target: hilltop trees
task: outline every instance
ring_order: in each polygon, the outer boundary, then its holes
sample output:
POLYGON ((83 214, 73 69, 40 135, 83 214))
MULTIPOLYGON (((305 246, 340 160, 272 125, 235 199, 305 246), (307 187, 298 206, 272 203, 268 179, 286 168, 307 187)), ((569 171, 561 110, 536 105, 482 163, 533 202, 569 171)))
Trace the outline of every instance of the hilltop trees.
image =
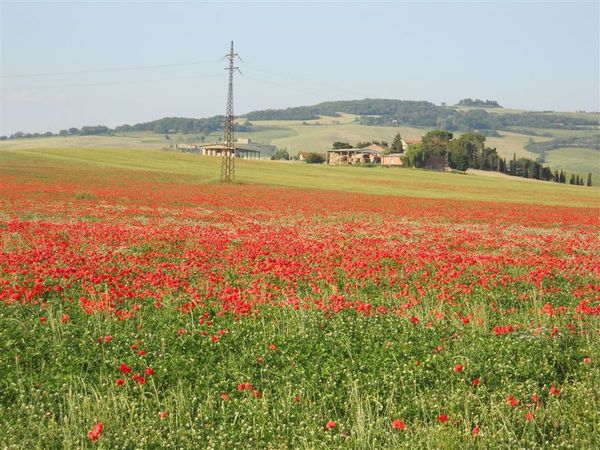
POLYGON ((353 146, 347 142, 336 141, 335 143, 334 141, 332 148, 335 149, 342 149, 353 148, 353 146))

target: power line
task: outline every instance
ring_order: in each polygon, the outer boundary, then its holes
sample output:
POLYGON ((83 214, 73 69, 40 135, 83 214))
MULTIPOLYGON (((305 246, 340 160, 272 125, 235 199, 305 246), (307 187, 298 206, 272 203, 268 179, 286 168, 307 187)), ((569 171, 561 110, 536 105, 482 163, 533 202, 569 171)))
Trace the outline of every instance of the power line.
POLYGON ((110 85, 131 84, 148 83, 168 81, 179 80, 183 80, 203 78, 220 77, 221 75, 213 74, 208 75, 200 75, 180 77, 174 77, 144 80, 130 80, 124 81, 102 82, 95 83, 73 84, 68 84, 48 85, 42 86, 22 87, 2 88, 3 91, 18 90, 28 90, 43 89, 62 88, 103 86, 110 85))
POLYGON ((56 72, 35 73, 29 74, 4 74, 0 75, 3 78, 29 78, 47 76, 56 76, 80 74, 99 73, 127 71, 151 69, 174 67, 178 67, 198 65, 205 64, 218 63, 220 60, 208 60, 204 61, 198 61, 181 63, 167 64, 160 64, 141 66, 118 67, 114 68, 94 69, 90 69, 74 71, 56 72))

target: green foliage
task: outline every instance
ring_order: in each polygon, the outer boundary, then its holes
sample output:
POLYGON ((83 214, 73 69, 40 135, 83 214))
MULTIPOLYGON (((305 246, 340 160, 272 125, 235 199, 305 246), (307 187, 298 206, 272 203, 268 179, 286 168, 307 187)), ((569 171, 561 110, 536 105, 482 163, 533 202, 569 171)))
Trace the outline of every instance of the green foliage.
POLYGON ((110 129, 105 126, 100 125, 96 126, 85 126, 80 129, 79 134, 83 136, 86 135, 104 135, 109 133, 110 129))
POLYGON ((427 155, 424 147, 421 143, 419 144, 411 145, 405 153, 402 158, 404 166, 409 167, 417 168, 421 168, 425 167, 425 162, 427 155))
POLYGON ((391 150, 395 152, 403 152, 403 146, 402 139, 400 133, 397 133, 394 137, 394 138, 391 145, 391 150))
POLYGON ((451 132, 443 130, 432 130, 425 134, 422 138, 422 144, 425 149, 430 155, 443 156, 446 154, 446 150, 449 143, 453 136, 451 132))
POLYGON ((342 149, 353 148, 353 146, 347 142, 345 142, 337 141, 333 143, 332 148, 335 149, 342 149))
POLYGON ((287 150, 288 149, 277 149, 271 158, 271 160, 289 160, 290 156, 287 150))
POLYGON ((491 100, 485 100, 485 101, 478 99, 464 98, 466 99, 462 99, 458 102, 458 106, 480 107, 495 108, 502 108, 497 101, 491 100))
POLYGON ((323 155, 316 153, 309 153, 306 158, 306 163, 311 164, 320 164, 326 161, 323 155))

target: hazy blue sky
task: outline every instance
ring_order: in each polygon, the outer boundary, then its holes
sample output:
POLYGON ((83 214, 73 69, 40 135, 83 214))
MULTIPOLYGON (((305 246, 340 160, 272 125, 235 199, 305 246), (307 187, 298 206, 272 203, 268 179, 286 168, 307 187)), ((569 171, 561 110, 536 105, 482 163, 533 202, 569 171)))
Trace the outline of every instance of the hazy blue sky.
POLYGON ((232 39, 244 61, 239 64, 244 76, 236 76, 235 97, 236 114, 258 109, 306 105, 328 100, 367 98, 393 98, 453 103, 464 97, 495 99, 506 107, 546 110, 599 110, 600 48, 599 2, 471 2, 239 3, 182 2, 177 4, 142 2, 21 3, 0 1, 1 31, 2 113, 0 117, 0 134, 22 131, 55 131, 72 126, 133 123, 169 116, 203 117, 224 113, 227 78, 221 61, 232 39), (170 66, 121 70, 111 70, 160 65, 170 66))

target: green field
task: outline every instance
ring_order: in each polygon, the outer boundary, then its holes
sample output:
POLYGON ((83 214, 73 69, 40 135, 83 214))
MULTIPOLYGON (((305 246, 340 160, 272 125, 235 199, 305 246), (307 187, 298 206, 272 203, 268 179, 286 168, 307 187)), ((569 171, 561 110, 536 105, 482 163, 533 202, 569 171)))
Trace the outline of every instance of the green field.
POLYGON ((546 152, 546 160, 547 164, 554 168, 567 170, 567 172, 575 172, 584 175, 590 172, 595 179, 600 179, 600 151, 588 148, 569 147, 565 147, 546 152))
MULTIPOLYGON (((502 201, 579 206, 597 206, 600 195, 600 189, 556 184, 549 182, 526 180, 515 177, 470 175, 451 173, 441 173, 414 169, 375 167, 371 168, 317 165, 309 165, 299 162, 237 160, 236 165, 236 181, 240 183, 342 191, 375 194, 488 201, 502 201)), ((191 183, 215 183, 219 181, 220 158, 199 156, 192 154, 145 149, 83 148, 42 148, 40 149, 0 149, 0 161, 6 174, 21 175, 31 164, 46 168, 45 177, 61 176, 62 170, 77 168, 84 174, 97 168, 133 169, 142 179, 147 171, 159 173, 164 180, 191 183)))
MULTIPOLYGON (((325 153, 336 140, 355 144, 360 141, 374 140, 391 142, 396 133, 409 140, 419 140, 429 129, 406 127, 369 126, 358 123, 358 116, 342 113, 340 117, 328 117, 324 116, 319 119, 306 121, 286 120, 253 121, 253 132, 239 132, 235 135, 242 138, 249 138, 254 142, 268 144, 288 149, 292 155, 302 152, 316 152, 325 153)), ((0 150, 4 149, 75 148, 167 149, 178 143, 191 143, 216 142, 222 139, 222 132, 215 132, 207 135, 195 134, 171 134, 167 140, 165 135, 148 132, 133 132, 129 133, 118 133, 114 136, 77 136, 11 140, 0 142, 0 150)), ((508 160, 514 156, 535 159, 538 155, 528 151, 523 147, 530 142, 541 142, 562 137, 592 137, 598 135, 598 131, 592 129, 566 130, 524 128, 513 131, 499 131, 500 137, 488 137, 486 142, 488 146, 496 148, 500 156, 508 160), (553 137, 530 136, 529 132, 541 134, 546 133, 553 137)), ((582 174, 593 173, 600 173, 600 158, 595 157, 590 148, 574 152, 568 149, 554 150, 547 163, 552 167, 582 174)), ((518 110, 492 109, 487 108, 487 112, 524 112, 518 110)), ((270 157, 272 153, 265 151, 263 157, 270 157)), ((584 113, 568 113, 579 115, 584 113)))

